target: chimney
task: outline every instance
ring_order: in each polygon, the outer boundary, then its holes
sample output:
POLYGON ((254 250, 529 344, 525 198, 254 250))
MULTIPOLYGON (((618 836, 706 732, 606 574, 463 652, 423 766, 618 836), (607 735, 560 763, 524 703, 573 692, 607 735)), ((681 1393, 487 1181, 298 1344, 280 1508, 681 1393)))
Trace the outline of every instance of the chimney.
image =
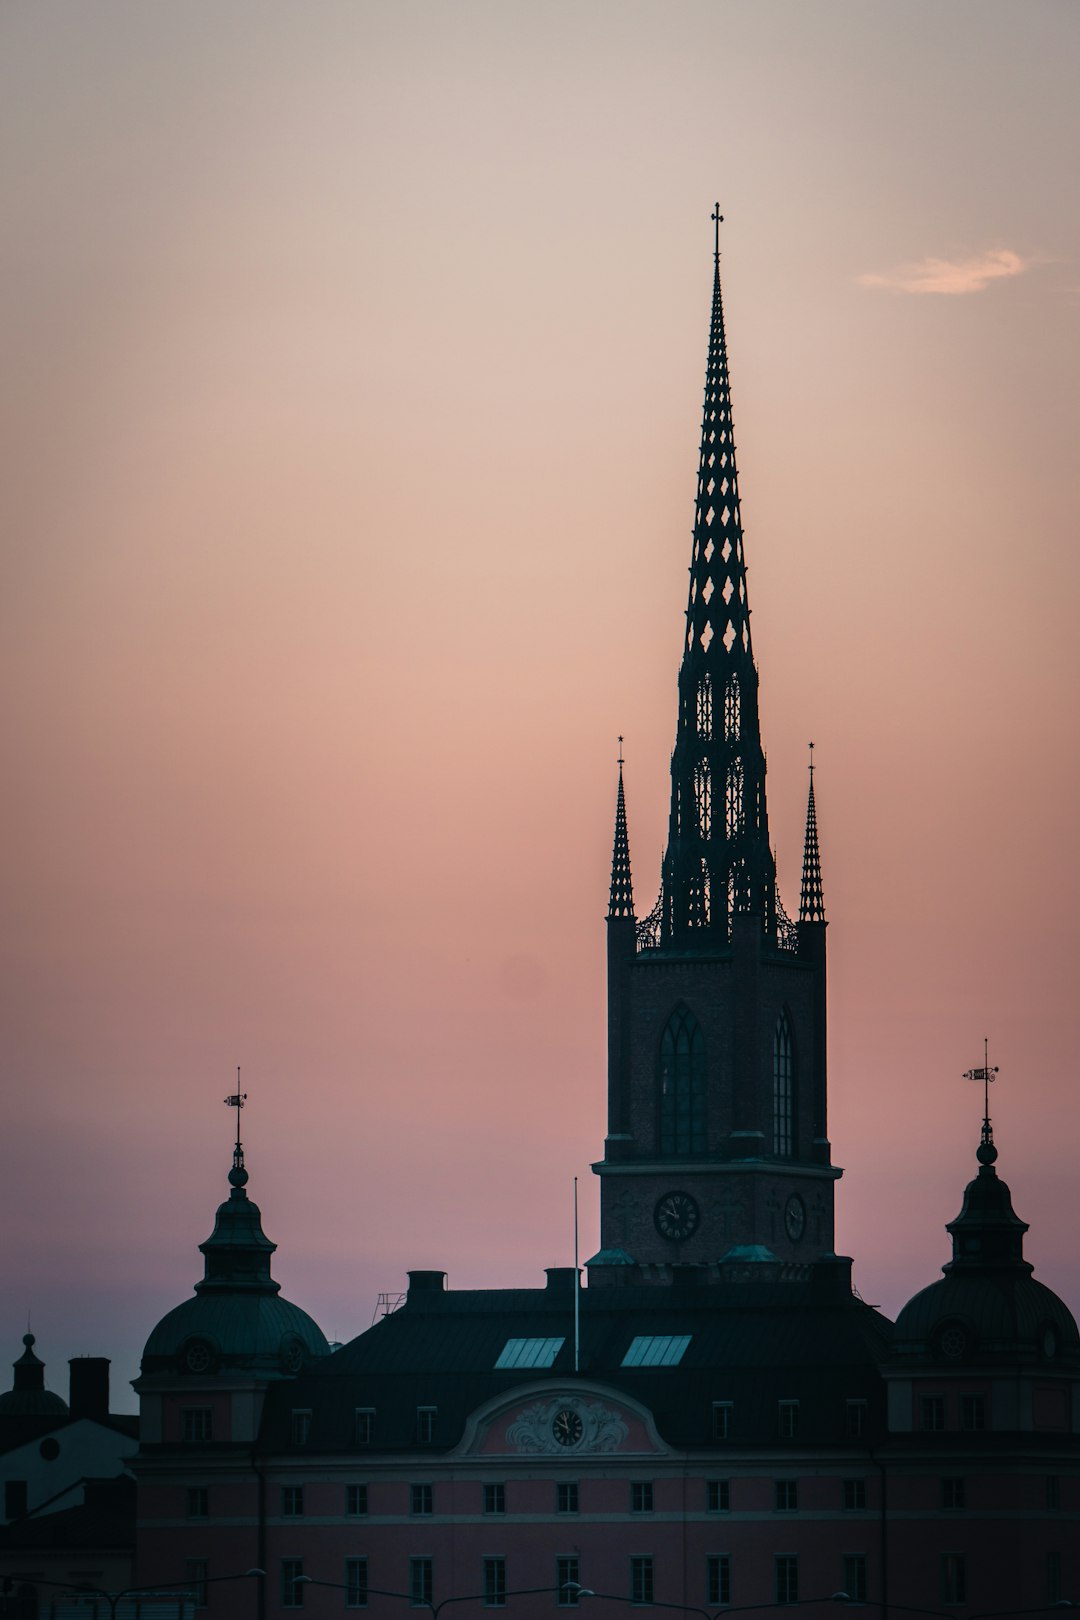
POLYGON ((109 1417, 109 1377, 110 1359, 102 1357, 82 1357, 69 1360, 70 1376, 70 1393, 69 1406, 71 1417, 75 1419, 82 1418, 104 1421, 109 1417))

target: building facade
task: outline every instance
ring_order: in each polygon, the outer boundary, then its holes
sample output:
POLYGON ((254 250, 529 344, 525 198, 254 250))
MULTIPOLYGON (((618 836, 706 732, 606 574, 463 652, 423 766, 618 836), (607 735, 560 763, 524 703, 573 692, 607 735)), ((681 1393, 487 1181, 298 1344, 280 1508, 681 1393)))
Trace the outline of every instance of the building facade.
POLYGON ((310 1317, 279 1298, 239 1143, 197 1292, 153 1330, 140 1377, 138 1580, 152 1584, 188 1581, 211 1613, 262 1620, 302 1608, 313 1615, 455 1606, 545 1615, 559 1608, 668 1605, 701 1611, 814 1602, 828 1613, 844 1602, 964 1614, 1039 1607, 1080 1590, 1080 1339, 1068 1308, 1033 1278, 987 1120, 943 1275, 890 1322, 852 1292, 849 1260, 834 1253, 834 1168, 827 1133, 825 914, 812 771, 798 919, 784 915, 770 842, 717 245, 668 836, 656 906, 636 916, 621 764, 608 915, 608 1130, 601 1159, 601 1240, 582 1288, 574 1271, 552 1268, 543 1288, 449 1291, 442 1272, 412 1272, 402 1306, 333 1352, 310 1317))

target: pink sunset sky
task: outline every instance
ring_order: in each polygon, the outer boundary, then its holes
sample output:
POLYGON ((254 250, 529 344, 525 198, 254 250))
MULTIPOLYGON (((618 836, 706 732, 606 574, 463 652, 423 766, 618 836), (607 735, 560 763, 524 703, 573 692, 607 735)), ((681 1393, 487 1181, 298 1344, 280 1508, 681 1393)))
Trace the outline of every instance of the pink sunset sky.
POLYGON ((1078 836, 1078 551, 1080 8, 1050 0, 725 0, 421 2, 9 0, 0 12, 2 676, 3 1208, 0 1387, 29 1319, 57 1390, 73 1354, 111 1355, 121 1406, 150 1326, 191 1290, 228 1170, 233 1119, 222 1103, 242 1065, 248 1162, 283 1289, 337 1339, 353 1337, 412 1267, 446 1268, 452 1286, 532 1285, 572 1256, 571 1179, 581 1177, 582 1255, 594 1252, 605 1101, 604 924, 620 731, 639 914, 654 903, 665 827, 709 310, 713 198, 725 212, 723 278, 772 826, 786 908, 797 907, 808 739, 814 738, 830 952, 830 1132, 839 1165, 838 1238, 863 1296, 891 1313, 939 1272, 978 1138, 982 1094, 960 1079, 990 1037, 997 1142, 1038 1275, 1080 1310, 1076 1241, 1078 836))

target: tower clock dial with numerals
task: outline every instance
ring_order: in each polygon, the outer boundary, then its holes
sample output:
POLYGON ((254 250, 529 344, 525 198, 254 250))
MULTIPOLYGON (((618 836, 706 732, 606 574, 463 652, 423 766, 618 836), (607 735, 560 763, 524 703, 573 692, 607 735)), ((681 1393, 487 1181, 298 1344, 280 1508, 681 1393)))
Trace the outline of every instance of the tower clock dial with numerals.
POLYGON ((654 1223, 659 1234, 670 1241, 683 1242, 697 1230, 700 1221, 700 1212, 697 1204, 691 1196, 681 1191, 673 1191, 663 1195, 657 1202, 654 1212, 654 1223))

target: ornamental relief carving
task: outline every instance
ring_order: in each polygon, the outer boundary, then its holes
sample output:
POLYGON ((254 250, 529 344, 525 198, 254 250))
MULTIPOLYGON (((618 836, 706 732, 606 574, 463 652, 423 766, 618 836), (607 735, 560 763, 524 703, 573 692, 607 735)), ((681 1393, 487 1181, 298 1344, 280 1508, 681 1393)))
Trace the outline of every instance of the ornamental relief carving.
POLYGON ((590 1452, 608 1453, 618 1450, 628 1437, 630 1429, 619 1414, 599 1401, 587 1401, 573 1396, 557 1396, 551 1399, 539 1401, 521 1411, 507 1427, 505 1436, 508 1447, 522 1453, 552 1455, 563 1455, 590 1452))

